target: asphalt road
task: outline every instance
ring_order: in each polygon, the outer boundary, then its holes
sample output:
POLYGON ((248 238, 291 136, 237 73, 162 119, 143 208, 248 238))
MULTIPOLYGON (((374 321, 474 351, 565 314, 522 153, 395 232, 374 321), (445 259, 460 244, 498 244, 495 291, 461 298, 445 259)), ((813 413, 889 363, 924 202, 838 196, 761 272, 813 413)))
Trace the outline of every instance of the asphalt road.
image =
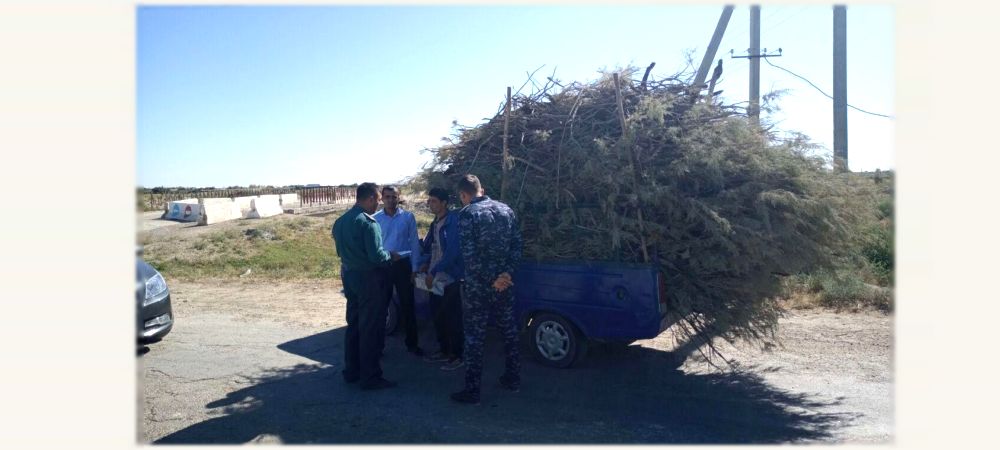
MULTIPOLYGON (((798 313, 782 321, 783 348, 763 351, 731 347, 726 354, 739 364, 740 371, 720 371, 692 359, 678 369, 666 349, 671 345, 666 334, 654 340, 641 341, 625 349, 594 348, 583 363, 571 369, 551 369, 535 363, 525 354, 520 393, 503 392, 496 384, 503 365, 498 335, 488 340, 481 406, 451 403, 447 395, 461 388, 463 371, 446 372, 405 352, 399 334, 388 338, 383 367, 386 377, 400 383, 397 388, 367 393, 342 382, 343 298, 324 286, 274 285, 260 295, 248 284, 195 284, 174 282, 172 286, 177 323, 166 339, 141 350, 138 358, 141 395, 141 441, 159 443, 791 443, 816 442, 891 443, 893 434, 891 356, 891 317, 864 314, 840 315, 827 312, 798 313), (264 294, 266 301, 248 303, 264 294)), ((435 348, 430 323, 423 323, 421 340, 425 350, 435 348)))

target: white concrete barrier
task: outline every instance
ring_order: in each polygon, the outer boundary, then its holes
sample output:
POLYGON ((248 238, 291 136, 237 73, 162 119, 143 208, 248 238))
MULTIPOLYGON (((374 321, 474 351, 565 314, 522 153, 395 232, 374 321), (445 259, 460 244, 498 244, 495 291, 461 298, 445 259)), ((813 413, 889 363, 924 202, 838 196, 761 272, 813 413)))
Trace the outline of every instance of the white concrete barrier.
POLYGON ((283 210, 280 204, 279 204, 277 196, 260 196, 262 197, 252 200, 252 209, 247 217, 250 218, 263 218, 283 214, 283 210))
POLYGON ((262 195, 258 196, 260 199, 264 199, 265 201, 269 201, 273 200, 276 203, 280 204, 280 195, 278 194, 270 194, 266 195, 262 195))
POLYGON ((292 193, 288 194, 280 194, 280 203, 283 207, 294 206, 298 205, 300 202, 297 193, 292 193))
POLYGON ((173 201, 168 204, 166 213, 164 217, 166 219, 188 222, 195 222, 200 221, 201 215, 201 206, 198 204, 197 199, 183 199, 185 200, 173 201))
POLYGON ((201 219, 198 224, 207 225, 242 218, 239 206, 231 199, 227 198, 217 199, 219 198, 204 198, 198 200, 202 210, 201 219))
POLYGON ((233 203, 233 199, 226 197, 219 198, 199 198, 198 201, 199 204, 229 204, 233 203))
POLYGON ((252 209, 252 201, 258 197, 256 196, 247 196, 243 197, 236 197, 232 200, 240 207, 242 217, 246 218, 252 209))

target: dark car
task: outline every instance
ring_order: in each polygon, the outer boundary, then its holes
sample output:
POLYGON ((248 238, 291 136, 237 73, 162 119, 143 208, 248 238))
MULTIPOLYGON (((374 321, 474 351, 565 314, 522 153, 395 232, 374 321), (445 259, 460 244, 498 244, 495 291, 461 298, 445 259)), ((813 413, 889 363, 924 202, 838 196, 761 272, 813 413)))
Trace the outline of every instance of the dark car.
POLYGON ((141 258, 142 249, 138 247, 136 259, 136 299, 137 321, 137 338, 140 343, 152 343, 160 340, 172 330, 173 318, 169 290, 164 279, 160 273, 141 258))

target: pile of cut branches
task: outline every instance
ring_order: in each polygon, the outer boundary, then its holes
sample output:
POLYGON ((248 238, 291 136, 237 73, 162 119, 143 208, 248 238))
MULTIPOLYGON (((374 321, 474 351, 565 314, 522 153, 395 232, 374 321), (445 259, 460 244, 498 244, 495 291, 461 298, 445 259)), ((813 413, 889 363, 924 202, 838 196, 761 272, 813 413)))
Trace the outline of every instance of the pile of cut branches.
POLYGON ((862 210, 853 206, 843 175, 834 173, 825 159, 810 155, 814 147, 806 138, 778 141, 748 121, 741 107, 722 104, 676 76, 660 80, 633 80, 636 68, 628 68, 588 83, 561 84, 552 78, 533 94, 513 96, 508 114, 503 109, 487 121, 475 127, 458 127, 448 143, 433 150, 434 162, 424 173, 428 185, 451 188, 465 172, 478 175, 491 197, 502 199, 518 212, 525 241, 525 257, 540 260, 589 260, 655 263, 665 277, 671 312, 680 317, 679 328, 688 337, 698 334, 762 343, 771 341, 781 312, 774 299, 781 291, 781 277, 826 266, 847 241, 850 227, 862 210), (504 147, 504 127, 508 128, 506 153, 504 147))

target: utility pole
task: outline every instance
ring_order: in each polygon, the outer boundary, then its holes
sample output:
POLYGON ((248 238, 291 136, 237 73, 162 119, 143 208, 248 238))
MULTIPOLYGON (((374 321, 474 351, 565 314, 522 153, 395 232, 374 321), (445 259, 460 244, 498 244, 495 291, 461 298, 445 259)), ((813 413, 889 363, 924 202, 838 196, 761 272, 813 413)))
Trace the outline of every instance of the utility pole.
MULTIPOLYGON (((726 5, 720 17, 715 30, 695 78, 694 82, 694 86, 699 89, 702 84, 704 83, 711 65, 715 58, 718 48, 734 9, 733 5, 726 5)), ((709 91, 709 98, 713 94, 709 91)))
POLYGON ((848 148, 847 95, 846 41, 846 6, 838 5, 833 7, 833 95, 834 99, 833 106, 834 132, 833 140, 834 152, 834 166, 837 171, 848 171, 848 148))
POLYGON ((749 53, 752 57, 749 58, 750 66, 750 73, 749 90, 750 96, 748 109, 748 113, 754 125, 759 126, 760 74, 760 61, 759 57, 760 51, 760 5, 752 5, 750 11, 750 46, 749 53))

